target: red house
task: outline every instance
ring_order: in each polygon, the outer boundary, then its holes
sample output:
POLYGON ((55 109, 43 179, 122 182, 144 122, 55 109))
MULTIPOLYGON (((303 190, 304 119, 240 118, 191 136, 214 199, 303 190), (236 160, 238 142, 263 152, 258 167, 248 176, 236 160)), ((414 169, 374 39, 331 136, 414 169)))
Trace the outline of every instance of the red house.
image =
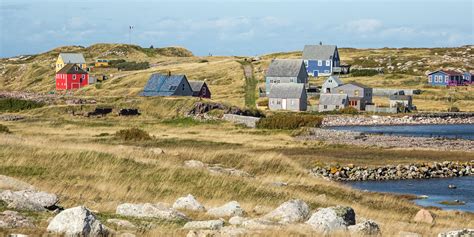
POLYGON ((87 85, 88 85, 89 76, 88 73, 75 64, 68 64, 65 66, 60 70, 56 73, 56 90, 65 90, 78 89, 87 85))

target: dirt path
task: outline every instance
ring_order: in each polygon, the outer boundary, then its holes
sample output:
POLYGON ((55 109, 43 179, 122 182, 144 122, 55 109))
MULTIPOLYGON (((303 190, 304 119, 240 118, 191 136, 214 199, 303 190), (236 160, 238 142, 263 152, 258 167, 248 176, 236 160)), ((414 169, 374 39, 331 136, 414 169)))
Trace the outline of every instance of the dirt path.
POLYGON ((245 82, 245 105, 250 108, 255 108, 257 96, 256 95, 256 87, 258 82, 255 78, 253 74, 253 68, 252 64, 248 63, 250 64, 244 64, 243 66, 244 74, 246 78, 245 82))

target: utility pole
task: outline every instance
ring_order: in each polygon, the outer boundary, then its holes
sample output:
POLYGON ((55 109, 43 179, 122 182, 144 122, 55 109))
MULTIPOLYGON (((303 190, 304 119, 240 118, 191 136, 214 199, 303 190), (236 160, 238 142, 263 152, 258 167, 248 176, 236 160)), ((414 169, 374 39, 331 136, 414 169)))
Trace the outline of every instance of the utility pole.
POLYGON ((131 33, 134 27, 135 26, 130 25, 129 28, 129 43, 131 46, 131 33))

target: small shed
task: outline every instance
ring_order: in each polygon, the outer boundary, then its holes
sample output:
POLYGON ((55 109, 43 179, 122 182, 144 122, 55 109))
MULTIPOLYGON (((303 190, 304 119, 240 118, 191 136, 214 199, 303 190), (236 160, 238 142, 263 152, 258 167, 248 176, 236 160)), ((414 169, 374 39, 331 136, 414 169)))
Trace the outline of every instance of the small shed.
POLYGON ((288 83, 282 83, 280 84, 276 84, 272 85, 269 96, 268 95, 269 101, 269 110, 278 110, 301 111, 307 111, 307 97, 306 90, 304 84, 288 83))
POLYGON ((169 75, 171 74, 166 75, 156 73, 158 74, 151 74, 150 78, 145 86, 144 91, 139 95, 144 96, 192 96, 193 92, 189 83, 185 75, 169 75))
POLYGON ((347 107, 349 99, 347 94, 332 94, 326 93, 320 95, 318 111, 321 112, 328 111, 332 111, 342 109, 347 107))
POLYGON ((338 78, 340 77, 335 76, 331 76, 323 83, 322 87, 321 94, 326 93, 332 93, 334 92, 333 89, 342 85, 343 85, 343 82, 338 78))
POLYGON ((190 80, 189 83, 193 92, 193 97, 207 98, 210 99, 211 97, 211 93, 205 81, 194 81, 190 80))

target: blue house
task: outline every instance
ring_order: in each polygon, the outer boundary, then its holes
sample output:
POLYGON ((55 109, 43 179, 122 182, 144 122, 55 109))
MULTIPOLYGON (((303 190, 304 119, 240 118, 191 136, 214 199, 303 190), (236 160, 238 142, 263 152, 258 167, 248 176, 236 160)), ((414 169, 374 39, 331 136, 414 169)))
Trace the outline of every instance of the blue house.
POLYGON ((336 45, 325 45, 319 44, 321 45, 305 45, 303 52, 303 56, 304 63, 306 67, 308 75, 316 77, 321 76, 328 76, 332 75, 334 67, 340 67, 340 59, 337 47, 336 45))
POLYGON ((433 86, 459 86, 464 85, 463 76, 461 73, 455 71, 447 70, 437 70, 439 71, 435 71, 428 74, 428 84, 432 85, 433 86))
POLYGON ((465 84, 474 84, 474 74, 473 74, 469 72, 464 72, 463 75, 463 79, 465 84))
POLYGON ((144 96, 193 96, 193 91, 185 75, 175 75, 167 74, 169 75, 159 74, 151 74, 150 78, 144 88, 144 91, 139 95, 144 96))

